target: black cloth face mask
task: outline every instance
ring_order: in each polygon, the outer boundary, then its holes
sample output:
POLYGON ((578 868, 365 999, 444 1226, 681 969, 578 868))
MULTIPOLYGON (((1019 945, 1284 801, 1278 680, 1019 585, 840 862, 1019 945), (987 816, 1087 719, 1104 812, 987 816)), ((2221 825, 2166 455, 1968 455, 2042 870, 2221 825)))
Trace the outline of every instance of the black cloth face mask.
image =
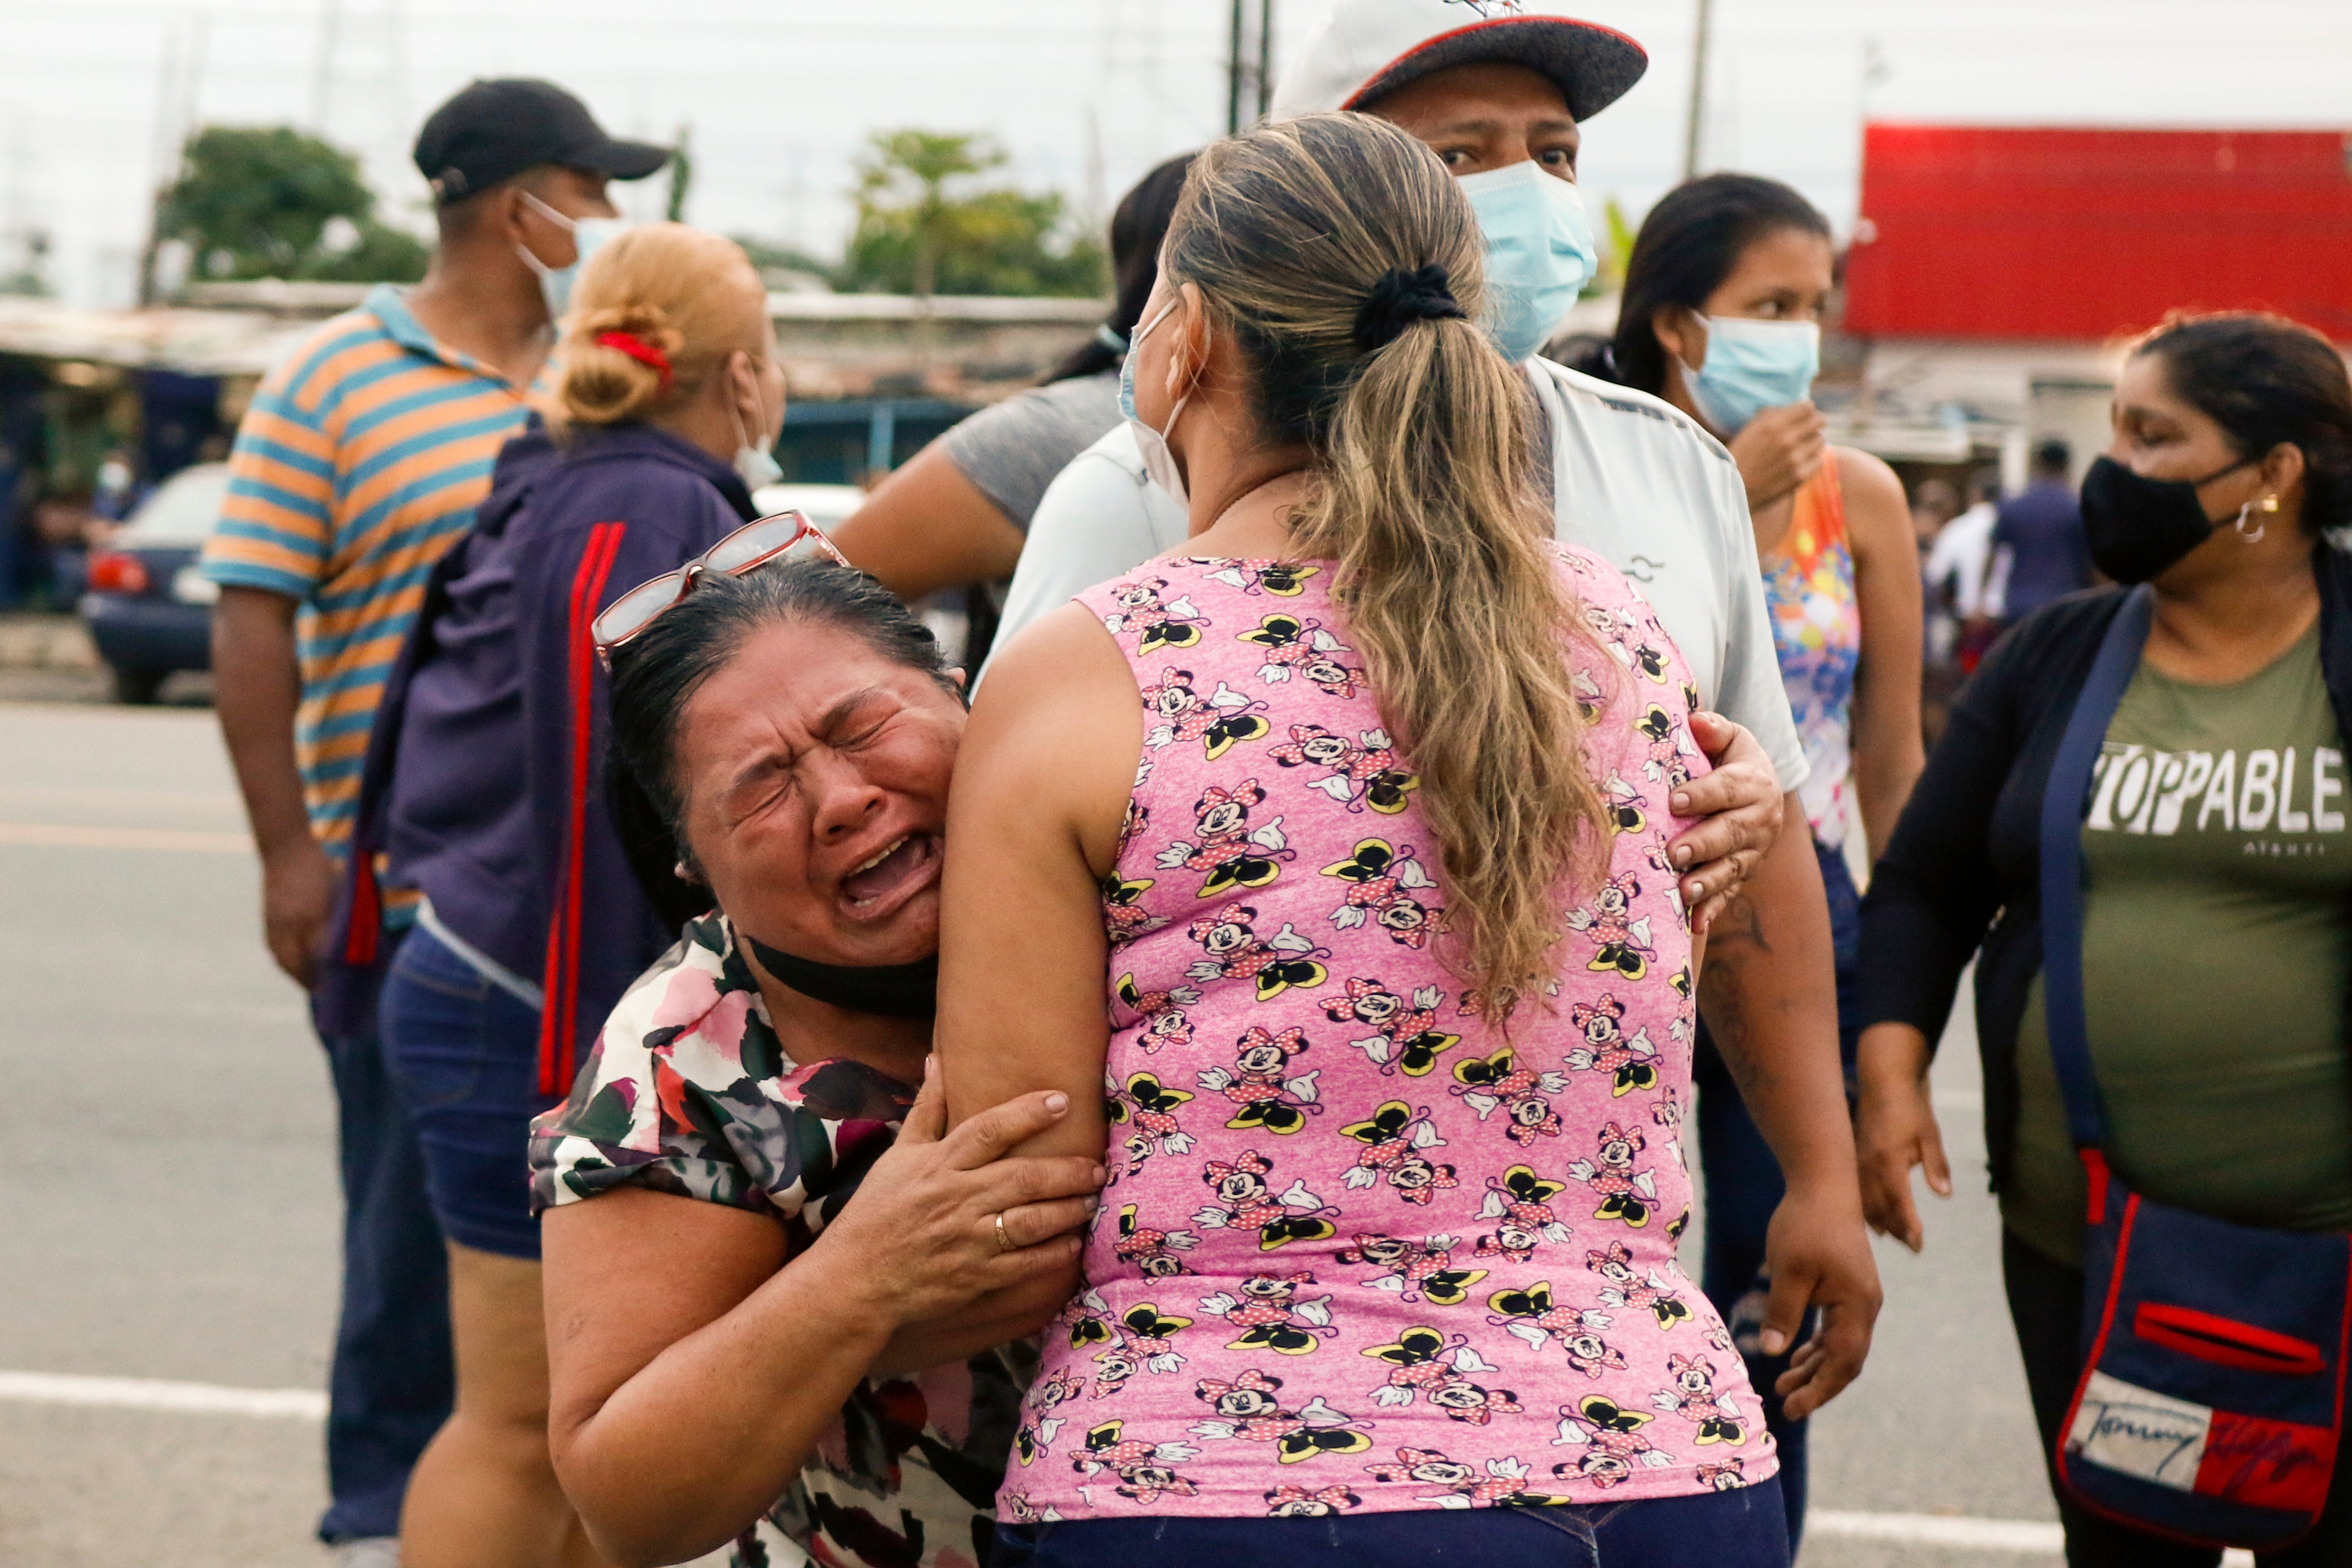
POLYGON ((2198 493, 2201 487, 2256 460, 2244 458, 2196 480, 2163 480, 2146 478, 2103 454, 2086 470, 2081 492, 2081 508, 2089 554, 2100 573, 2122 584, 2148 583, 2205 542, 2221 524, 2207 515, 2198 493))
POLYGON ((818 963, 789 954, 739 931, 741 940, 772 977, 793 991, 844 1010, 897 1018, 927 1019, 935 1016, 939 963, 936 953, 917 962, 894 965, 846 966, 818 963))

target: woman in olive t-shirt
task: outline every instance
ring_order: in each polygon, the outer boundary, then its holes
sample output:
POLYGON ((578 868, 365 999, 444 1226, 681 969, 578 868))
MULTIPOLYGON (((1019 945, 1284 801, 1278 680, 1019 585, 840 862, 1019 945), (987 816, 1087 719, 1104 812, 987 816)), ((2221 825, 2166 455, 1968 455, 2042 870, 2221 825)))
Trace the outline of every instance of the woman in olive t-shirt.
MULTIPOLYGON (((2135 346, 2116 385, 2113 444, 2084 480, 2085 530, 2103 574, 2154 589, 2153 618, 2140 663, 2109 724, 2084 813, 2082 949, 2089 1039, 2118 1178, 2148 1198, 2252 1226, 2352 1231, 2352 1076, 2344 1022, 2352 967, 2352 845, 2346 715, 2352 710, 2352 558, 2329 535, 2352 525, 2352 391, 2343 361, 2318 334, 2273 316, 2175 317, 2135 346)), ((2124 593, 2111 589, 2061 599, 2026 617, 1998 645, 1965 691, 1876 870, 1864 912, 1858 1139, 1866 1209, 1874 1226, 1916 1249, 1922 1237, 1909 1173, 1922 1164, 1936 1192, 1951 1190, 1926 1074, 1961 973, 1974 957, 1991 1173, 2001 1203, 2004 1280, 2047 1461, 2080 1369, 2084 1183, 2057 1090, 2043 1015, 2039 848, 2041 805, 2059 742, 2124 593)), ((2089 1512, 2057 1492, 2073 1567, 2210 1568, 2220 1552, 2161 1539, 2089 1512)), ((2326 1516, 2302 1544, 2262 1558, 2266 1568, 2352 1562, 2352 1487, 2341 1459, 2326 1516)))

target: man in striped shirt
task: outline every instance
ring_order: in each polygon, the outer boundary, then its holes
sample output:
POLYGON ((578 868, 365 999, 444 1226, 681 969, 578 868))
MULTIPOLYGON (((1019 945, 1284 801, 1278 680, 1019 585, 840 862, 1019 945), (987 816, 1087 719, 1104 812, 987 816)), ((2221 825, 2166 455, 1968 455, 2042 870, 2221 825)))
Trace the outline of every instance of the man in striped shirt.
MULTIPOLYGON (((205 552, 203 572, 222 589, 212 629, 217 709, 262 860, 264 934, 278 966, 309 991, 316 973, 377 699, 438 558, 472 522, 501 446, 520 428, 589 226, 616 219, 606 182, 650 175, 667 153, 605 136, 577 99, 547 82, 490 81, 472 84, 427 120, 415 153, 437 198, 439 245, 428 277, 406 295, 382 286, 359 309, 326 323, 263 381, 237 436, 222 520, 205 552)), ((444 1247, 424 1193, 422 1163, 371 1029, 324 1034, 338 1097, 345 1215, 343 1301, 332 1375, 328 1444, 331 1502, 320 1531, 353 1563, 388 1563, 410 1468, 449 1410, 450 1361, 444 1247)))

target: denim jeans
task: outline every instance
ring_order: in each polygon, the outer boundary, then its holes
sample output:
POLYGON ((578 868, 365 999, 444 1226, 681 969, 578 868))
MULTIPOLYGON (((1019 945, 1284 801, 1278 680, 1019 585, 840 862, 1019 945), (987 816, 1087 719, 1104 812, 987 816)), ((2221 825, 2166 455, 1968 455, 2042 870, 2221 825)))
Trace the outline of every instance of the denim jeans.
POLYGON ((551 1105, 536 1089, 540 1013, 491 983, 431 931, 420 928, 408 934, 385 979, 378 1015, 384 1060, 408 1111, 423 1157, 426 1192, 441 1232, 454 1242, 478 1250, 533 1261, 540 1258, 538 1225, 530 1211, 528 1151, 530 1118, 551 1105))
POLYGON ((1317 1518, 1139 1518, 999 1526, 988 1568, 1789 1568, 1784 1511, 1776 1479, 1728 1491, 1587 1505, 1344 1513, 1317 1518))
POLYGON ((323 1037, 339 1106, 340 1160, 344 1211, 341 1304, 332 1361, 326 1438, 331 1503, 318 1528, 325 1542, 395 1534, 410 1472, 423 1448, 450 1414, 454 1384, 445 1246, 425 1196, 424 1169, 415 1130, 393 1086, 376 1037, 323 1037))
MULTIPOLYGON (((1787 1506, 1791 1556, 1801 1542, 1807 1492, 1807 1422, 1788 1420, 1771 1384, 1789 1366, 1791 1352, 1768 1358, 1755 1349, 1769 1282, 1763 1269, 1767 1228, 1786 1189, 1777 1160, 1753 1121, 1704 1023, 1694 1055, 1694 1079, 1699 1091, 1696 1124, 1705 1185, 1705 1247, 1701 1287, 1731 1330, 1780 1450, 1781 1492, 1787 1506)), ((1815 843, 1831 914, 1842 1061, 1850 1079, 1858 1038, 1856 982, 1859 939, 1859 895, 1842 852, 1815 843)))

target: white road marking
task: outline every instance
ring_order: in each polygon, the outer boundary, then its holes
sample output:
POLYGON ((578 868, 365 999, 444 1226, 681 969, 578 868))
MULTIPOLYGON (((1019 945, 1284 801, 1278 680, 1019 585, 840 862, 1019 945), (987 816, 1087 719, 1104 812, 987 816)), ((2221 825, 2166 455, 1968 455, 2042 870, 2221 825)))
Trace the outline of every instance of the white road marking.
POLYGON ((38 823, 0 822, 0 845, 59 847, 248 855, 254 851, 249 835, 239 832, 38 823))
MULTIPOLYGON (((313 1390, 247 1388, 192 1382, 23 1372, 0 1372, 0 1402, 131 1409, 154 1412, 322 1420, 327 1413, 327 1396, 313 1390)), ((2060 1525, 2039 1521, 1908 1513, 1879 1513, 1814 1509, 1808 1512, 1806 1526, 1809 1534, 1988 1552, 2057 1556, 2063 1549, 2060 1525)), ((2224 1568, 2252 1568, 2252 1554, 2234 1551, 2224 1556, 2224 1568)))
POLYGON ((23 1372, 0 1372, 0 1402, 124 1408, 160 1412, 323 1420, 328 1411, 325 1394, 303 1389, 257 1389, 192 1382, 23 1372))
POLYGON ((2062 1528, 2053 1522, 1906 1513, 1871 1513, 1811 1509, 1806 1513, 1806 1534, 1881 1540, 1979 1550, 2055 1554, 2063 1551, 2062 1528))
MULTIPOLYGON (((1874 1540, 1982 1552, 2060 1556, 2064 1549, 2062 1527, 2054 1522, 1909 1513, 1875 1513, 1813 1509, 1808 1510, 1804 1526, 1808 1535, 1874 1540)), ((2252 1568, 2254 1560, 2251 1552, 2232 1551, 2223 1555, 2223 1568, 2252 1568)))

